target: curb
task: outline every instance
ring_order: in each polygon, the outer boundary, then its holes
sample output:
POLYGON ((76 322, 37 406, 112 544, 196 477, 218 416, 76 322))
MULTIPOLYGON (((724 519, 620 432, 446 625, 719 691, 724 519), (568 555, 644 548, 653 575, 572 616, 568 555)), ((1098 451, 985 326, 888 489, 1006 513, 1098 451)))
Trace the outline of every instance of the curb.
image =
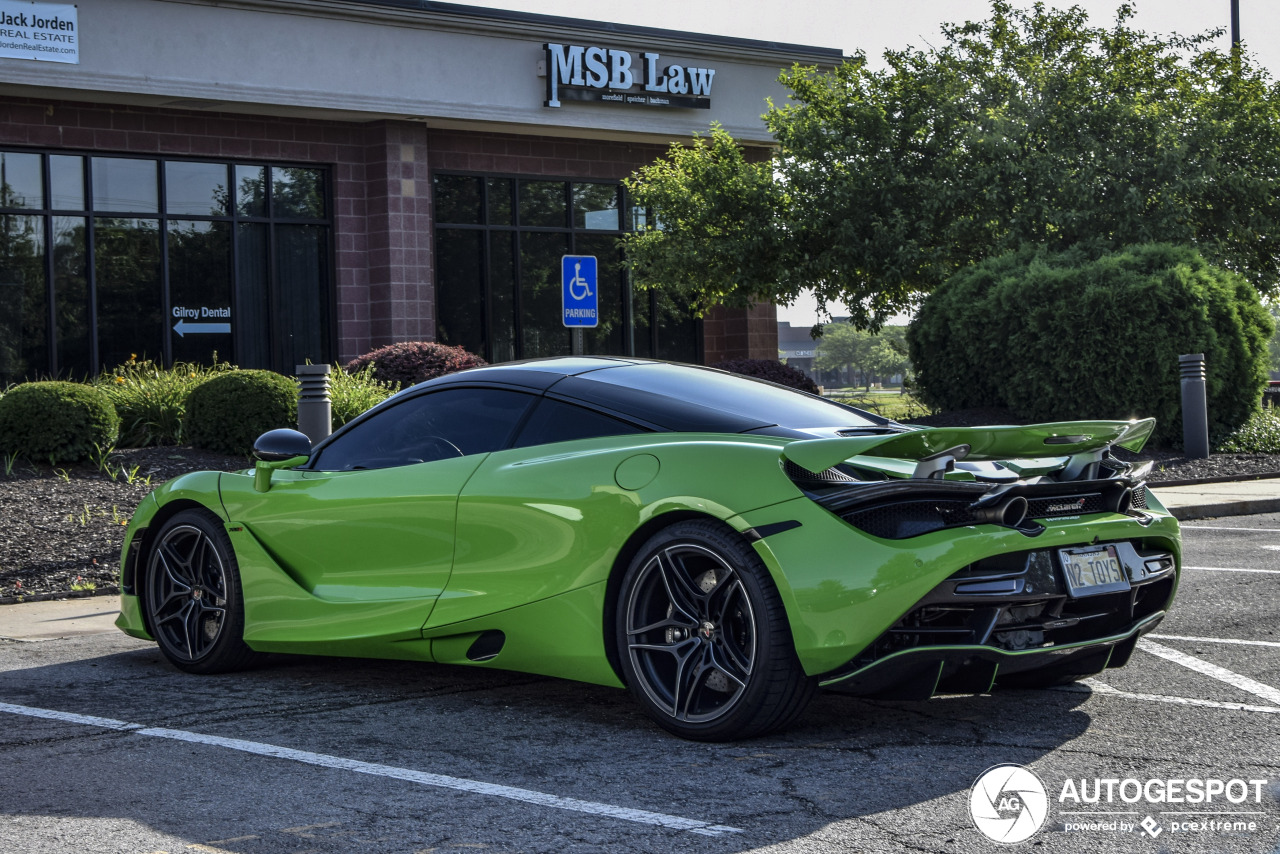
POLYGON ((1161 481, 1147 481, 1148 487, 1159 489, 1170 487, 1203 485, 1233 482, 1249 482, 1260 480, 1280 478, 1280 471, 1242 475, 1232 475, 1216 477, 1161 481))
POLYGON ((1229 502, 1196 504, 1167 508, 1171 515, 1181 522, 1220 517, 1225 517, 1280 512, 1280 498, 1263 498, 1229 502))
POLYGON ((121 594, 120 588, 116 586, 107 586, 90 591, 59 591, 19 596, 0 597, 0 606, 7 605, 62 600, 90 598, 96 596, 112 596, 121 594))

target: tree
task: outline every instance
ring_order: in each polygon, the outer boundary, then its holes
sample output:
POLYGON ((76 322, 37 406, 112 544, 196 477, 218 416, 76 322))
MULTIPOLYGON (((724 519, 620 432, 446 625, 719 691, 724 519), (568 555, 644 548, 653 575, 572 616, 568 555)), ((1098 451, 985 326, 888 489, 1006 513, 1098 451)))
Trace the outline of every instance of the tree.
POLYGON ((1280 372, 1280 304, 1272 302, 1266 307, 1276 325, 1275 331, 1268 342, 1268 365, 1271 372, 1280 372))
POLYGON ((839 370, 851 365, 860 373, 868 389, 874 377, 889 377, 900 373, 905 374, 911 367, 905 336, 906 326, 886 326, 874 334, 857 328, 850 323, 834 323, 825 327, 815 355, 815 367, 824 371, 839 370))
POLYGON ((637 283, 682 291, 696 307, 772 300, 786 305, 807 290, 823 301, 847 303, 855 326, 874 329, 895 313, 915 307, 923 296, 964 266, 1031 243, 1056 252, 1077 245, 1096 255, 1132 244, 1159 241, 1194 246, 1208 260, 1241 274, 1263 294, 1280 286, 1280 89, 1248 54, 1227 55, 1208 46, 1213 35, 1160 37, 1128 28, 1133 7, 1122 4, 1111 28, 1091 27, 1082 9, 1015 8, 1005 0, 993 0, 989 20, 945 27, 941 47, 886 52, 887 69, 875 70, 858 54, 830 72, 797 66, 781 75, 791 100, 764 115, 778 146, 772 159, 753 163, 720 128, 637 173, 629 185, 636 200, 654 209, 661 224, 627 238, 637 283))

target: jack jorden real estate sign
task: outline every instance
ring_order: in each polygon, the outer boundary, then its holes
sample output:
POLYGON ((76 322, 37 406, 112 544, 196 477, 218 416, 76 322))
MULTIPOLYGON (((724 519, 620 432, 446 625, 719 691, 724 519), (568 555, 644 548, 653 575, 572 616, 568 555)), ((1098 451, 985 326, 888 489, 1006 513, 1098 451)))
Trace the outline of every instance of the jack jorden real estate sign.
POLYGON ((547 91, 545 107, 559 108, 562 100, 610 102, 633 105, 706 109, 710 107, 710 96, 715 70, 674 64, 663 65, 657 52, 643 52, 637 57, 628 51, 589 46, 546 43, 544 47, 546 53, 545 68, 547 91))

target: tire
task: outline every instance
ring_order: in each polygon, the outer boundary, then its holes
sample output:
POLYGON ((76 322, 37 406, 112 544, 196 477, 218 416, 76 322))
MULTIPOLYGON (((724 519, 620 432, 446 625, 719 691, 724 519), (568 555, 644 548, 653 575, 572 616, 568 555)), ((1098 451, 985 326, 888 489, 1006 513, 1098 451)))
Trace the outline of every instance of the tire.
POLYGON ((243 643, 244 615, 238 568, 231 543, 220 521, 209 512, 195 509, 180 512, 161 525, 147 558, 144 605, 150 630, 165 657, 177 668, 192 673, 209 674, 242 669, 254 665, 262 656, 243 643))
POLYGON ((629 689, 644 710, 663 728, 683 738, 702 741, 727 741, 757 736, 785 727, 801 713, 816 690, 816 680, 805 675, 797 658, 782 601, 761 559, 737 533, 716 521, 679 521, 650 538, 631 561, 621 584, 615 623, 619 657, 629 689))

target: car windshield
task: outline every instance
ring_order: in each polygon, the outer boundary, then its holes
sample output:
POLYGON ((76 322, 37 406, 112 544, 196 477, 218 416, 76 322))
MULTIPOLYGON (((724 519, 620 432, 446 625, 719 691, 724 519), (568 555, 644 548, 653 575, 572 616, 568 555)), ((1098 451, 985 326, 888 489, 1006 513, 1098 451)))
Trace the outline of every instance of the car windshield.
POLYGON ((773 424, 796 429, 831 428, 836 429, 879 426, 883 421, 873 420, 854 408, 772 384, 737 375, 679 365, 645 364, 599 370, 586 375, 587 379, 679 399, 765 424, 773 424))

